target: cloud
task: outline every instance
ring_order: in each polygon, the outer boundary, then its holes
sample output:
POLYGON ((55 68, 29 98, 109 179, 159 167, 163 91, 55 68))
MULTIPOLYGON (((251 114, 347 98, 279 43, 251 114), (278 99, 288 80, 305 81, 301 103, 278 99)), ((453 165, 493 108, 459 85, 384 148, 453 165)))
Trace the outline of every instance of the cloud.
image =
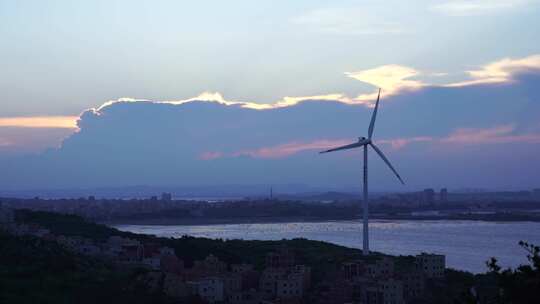
POLYGON ((144 99, 139 99, 126 97, 109 101, 96 108, 89 110, 94 112, 96 115, 100 115, 101 111, 115 104, 122 103, 150 103, 163 104, 180 105, 197 102, 208 102, 228 106, 257 110, 267 110, 283 108, 293 106, 306 101, 325 101, 340 102, 348 104, 368 104, 368 102, 360 99, 351 98, 341 93, 334 93, 322 95, 304 96, 286 96, 279 100, 272 103, 259 103, 247 101, 238 101, 228 100, 223 97, 221 93, 217 92, 204 92, 195 97, 181 100, 153 101, 144 99))
POLYGON ((475 16, 495 13, 506 12, 510 9, 520 7, 537 1, 530 0, 456 0, 452 1, 447 1, 443 3, 431 6, 431 9, 437 12, 450 16, 475 16))
MULTIPOLYGON (((372 85, 382 89, 385 93, 385 95, 394 95, 403 90, 413 90, 418 89, 426 85, 426 84, 418 80, 409 79, 420 75, 420 72, 412 68, 399 65, 385 65, 370 69, 353 72, 346 72, 345 74, 349 77, 372 85)), ((377 93, 375 93, 358 95, 357 99, 363 101, 373 100, 377 97, 377 93)))
POLYGON ((485 129, 471 128, 460 128, 447 137, 440 140, 442 143, 455 144, 489 144, 512 143, 525 143, 536 144, 540 143, 540 134, 515 134, 515 126, 511 125, 503 125, 485 129))
MULTIPOLYGON (((354 143, 354 139, 321 139, 309 142, 295 141, 278 145, 236 152, 229 155, 229 157, 244 156, 249 156, 255 158, 266 158, 270 159, 277 158, 283 158, 307 151, 318 151, 354 143)), ((376 144, 389 144, 393 149, 398 150, 412 143, 423 142, 428 142, 434 139, 430 137, 415 137, 411 138, 402 138, 377 140, 376 144)), ((224 157, 224 155, 220 153, 220 157, 224 157)))
POLYGON ((38 153, 50 148, 60 148, 62 141, 74 133, 76 129, 64 128, 39 128, 17 127, 4 127, 0 129, 0 154, 15 154, 38 153))
MULTIPOLYGON (((510 82, 516 74, 530 70, 540 70, 540 55, 532 55, 527 57, 514 59, 506 58, 488 64, 477 69, 465 72, 473 79, 439 85, 435 85, 425 81, 413 78, 426 77, 440 77, 449 75, 443 72, 431 73, 422 72, 412 67, 395 64, 390 64, 353 72, 345 72, 346 76, 382 89, 384 98, 428 87, 459 87, 471 85, 510 82)), ((352 97, 342 93, 330 93, 321 95, 303 96, 286 96, 272 103, 260 103, 252 101, 227 100, 218 92, 204 92, 192 98, 177 100, 154 101, 127 97, 109 101, 94 109, 89 109, 98 115, 106 108, 119 103, 150 103, 180 105, 196 102, 209 102, 227 106, 258 110, 268 110, 284 108, 294 106, 303 102, 314 101, 323 101, 340 102, 346 104, 372 106, 377 97, 377 88, 371 92, 357 95, 352 97)))
POLYGON ((79 116, 38 116, 34 117, 0 117, 0 127, 8 127, 31 128, 59 128, 76 129, 79 116))
POLYGON ((374 14, 365 7, 363 8, 329 8, 313 10, 292 19, 292 23, 298 25, 305 27, 317 33, 337 35, 365 35, 388 34, 399 34, 404 32, 403 26, 393 21, 384 21, 380 15, 374 14))
POLYGON ((430 142, 434 140, 433 137, 425 136, 416 136, 418 137, 405 138, 387 139, 379 140, 378 139, 376 143, 389 144, 393 149, 397 150, 402 148, 410 144, 415 143, 426 142, 430 142))
POLYGON ((3 147, 8 147, 13 145, 13 143, 7 139, 1 138, 0 139, 0 148, 3 147))
MULTIPOLYGON (((34 156, 7 161, 0 154, 0 183, 3 187, 28 188, 87 187, 110 185, 191 185, 263 183, 349 184, 359 178, 358 163, 340 153, 321 159, 316 152, 331 147, 349 143, 366 134, 372 110, 357 99, 342 94, 300 97, 288 97, 261 108, 248 102, 227 100, 218 93, 206 93, 194 98, 176 101, 160 101, 125 99, 108 102, 102 106, 85 112, 80 116, 78 132, 65 128, 52 130, 72 133, 61 146, 34 156)), ((385 88, 375 131, 375 142, 381 144, 394 164, 412 185, 429 186, 434 182, 461 184, 467 180, 515 184, 521 186, 540 179, 540 168, 525 164, 540 164, 540 145, 538 138, 539 96, 540 70, 534 69, 529 60, 514 59, 476 69, 488 74, 475 73, 477 77, 489 78, 499 70, 504 70, 505 86, 492 82, 462 86, 430 85, 413 79, 425 73, 402 66, 358 72, 355 76, 385 88), (504 153, 489 146, 497 143, 511 143, 504 153), (508 179, 495 181, 498 171, 509 175, 508 179), (451 150, 450 147, 470 147, 474 145, 474 149, 451 150), (472 169, 466 174, 461 169, 464 165, 472 169), (511 153, 515 158, 506 161, 506 153, 511 153)), ((0 128, 0 139, 16 146, 30 140, 33 133, 49 130, 45 128, 7 128, 0 128)), ((374 162, 373 178, 378 187, 395 187, 394 180, 385 178, 386 172, 374 162)), ((43 132, 43 142, 52 138, 43 132)), ((53 138, 61 138, 59 133, 53 138)))
POLYGON ((199 154, 199 159, 204 160, 210 160, 217 159, 223 157, 223 153, 219 152, 204 152, 199 154))
POLYGON ((292 142, 268 147, 264 147, 252 150, 246 150, 232 153, 231 156, 235 157, 238 156, 249 156, 255 158, 281 158, 290 156, 305 151, 320 150, 328 147, 344 145, 352 142, 349 140, 317 140, 310 142, 292 142))
POLYGON ((533 70, 540 70, 540 55, 533 55, 526 57, 517 59, 509 58, 505 58, 488 64, 476 70, 472 70, 467 72, 472 79, 465 81, 448 84, 447 87, 457 87, 462 86, 483 84, 498 83, 510 82, 517 73, 533 70))
MULTIPOLYGON (((375 68, 345 73, 347 76, 382 89, 386 96, 399 94, 405 91, 413 91, 428 87, 460 87, 474 85, 505 83, 511 82, 515 80, 515 76, 525 72, 536 71, 540 71, 540 54, 533 55, 521 58, 505 58, 489 63, 474 70, 465 71, 470 79, 461 81, 437 85, 425 81, 413 79, 412 78, 423 76, 439 77, 449 75, 446 73, 424 73, 411 67, 393 64, 381 66, 375 68)), ((374 92, 360 95, 355 98, 351 98, 351 103, 369 103, 376 99, 377 95, 376 90, 374 92)))
MULTIPOLYGON (((448 135, 443 137, 421 136, 406 138, 397 138, 376 140, 374 144, 390 145, 393 150, 398 150, 412 144, 420 143, 469 145, 472 144, 478 145, 487 144, 512 143, 523 143, 536 144, 540 143, 540 134, 513 134, 516 130, 514 125, 504 125, 488 128, 460 128, 448 135)), ((311 142, 296 141, 270 146, 247 150, 240 151, 227 154, 220 152, 205 152, 201 154, 200 159, 207 160, 229 157, 248 156, 253 158, 270 159, 286 158, 307 151, 317 151, 354 143, 354 139, 319 139, 311 142)))

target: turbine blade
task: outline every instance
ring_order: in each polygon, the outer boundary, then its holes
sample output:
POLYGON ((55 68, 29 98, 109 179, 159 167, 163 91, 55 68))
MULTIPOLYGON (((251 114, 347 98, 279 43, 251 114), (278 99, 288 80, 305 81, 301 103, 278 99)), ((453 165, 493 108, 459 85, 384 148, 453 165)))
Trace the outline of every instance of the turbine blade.
POLYGON ((372 143, 371 142, 371 146, 383 160, 389 167, 393 172, 402 184, 405 185, 405 184, 400 176, 394 168, 389 161, 385 156, 381 150, 372 143))
POLYGON ((358 142, 356 143, 351 144, 343 146, 342 146, 335 148, 320 152, 319 153, 321 154, 335 151, 342 150, 351 149, 359 147, 363 145, 365 145, 365 143, 358 142))
POLYGON ((378 96, 374 110, 372 114, 371 120, 368 131, 368 138, 371 139, 373 134, 376 117, 377 114, 380 97, 381 89, 379 88, 378 96))

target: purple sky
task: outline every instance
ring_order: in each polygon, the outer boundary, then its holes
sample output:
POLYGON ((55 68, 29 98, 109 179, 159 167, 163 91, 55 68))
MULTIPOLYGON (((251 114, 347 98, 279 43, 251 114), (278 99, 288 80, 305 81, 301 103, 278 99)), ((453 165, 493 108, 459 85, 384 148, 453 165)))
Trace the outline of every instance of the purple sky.
POLYGON ((375 154, 370 154, 371 189, 379 190, 414 190, 425 187, 523 189, 540 187, 540 0, 447 0, 381 1, 315 0, 281 1, 272 0, 221 2, 201 0, 196 2, 168 1, 95 1, 83 3, 61 0, 41 1, 0 1, 0 67, 0 190, 19 189, 143 185, 303 184, 331 188, 359 189, 361 177, 361 152, 356 150, 319 156, 318 151, 354 141, 365 135, 378 87, 383 94, 374 138, 404 178, 408 186, 402 187, 375 154))
MULTIPOLYGON (((295 183, 333 188, 358 188, 361 175, 361 154, 358 149, 319 156, 318 151, 355 141, 357 137, 366 136, 374 95, 370 93, 352 97, 338 94, 298 98, 286 98, 274 104, 259 104, 255 102, 229 101, 217 93, 206 93, 196 98, 180 101, 157 101, 126 99, 109 102, 81 113, 76 128, 54 117, 55 128, 40 126, 9 126, 0 163, 3 174, 1 182, 6 189, 150 185, 280 184, 295 183), (35 153, 27 151, 41 151, 47 143, 63 143, 58 147, 35 153), (10 139, 22 148, 12 145, 10 139)), ((383 94, 374 138, 404 178, 408 186, 402 188, 392 174, 374 154, 370 153, 371 181, 374 190, 410 190, 427 187, 514 189, 540 187, 540 55, 527 58, 497 61, 470 73, 469 79, 455 83, 433 84, 409 78, 421 72, 406 67, 390 66, 353 75, 361 80, 383 87, 383 94)), ((47 123, 36 120, 28 123, 47 123)))

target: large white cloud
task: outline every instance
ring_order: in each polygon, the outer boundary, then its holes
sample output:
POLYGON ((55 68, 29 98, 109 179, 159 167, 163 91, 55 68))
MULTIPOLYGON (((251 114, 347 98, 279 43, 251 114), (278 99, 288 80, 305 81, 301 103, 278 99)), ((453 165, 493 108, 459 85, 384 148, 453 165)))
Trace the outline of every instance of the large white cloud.
MULTIPOLYGON (((0 160, 0 170, 5 173, 0 178, 2 185, 13 188, 80 187, 145 184, 150 185, 170 185, 296 183, 323 185, 356 185, 360 177, 360 156, 354 151, 319 157, 316 151, 348 142, 365 135, 371 111, 364 101, 341 94, 284 99, 273 104, 261 106, 254 102, 230 101, 216 93, 206 93, 196 98, 174 101, 158 101, 127 99, 112 101, 83 113, 79 121, 79 130, 64 141, 62 147, 37 156, 20 159, 0 160)), ((540 179, 540 134, 540 85, 540 72, 533 56, 522 60, 513 59, 492 63, 478 69, 472 76, 478 79, 502 78, 497 81, 474 82, 461 85, 432 85, 412 79, 423 72, 404 67, 394 66, 353 73, 359 80, 383 87, 384 92, 374 137, 412 187, 437 186, 531 186, 540 179)), ((393 177, 381 163, 374 159, 373 180, 376 189, 396 188, 393 177)), ((5 140, 4 146, 12 143, 5 140)))

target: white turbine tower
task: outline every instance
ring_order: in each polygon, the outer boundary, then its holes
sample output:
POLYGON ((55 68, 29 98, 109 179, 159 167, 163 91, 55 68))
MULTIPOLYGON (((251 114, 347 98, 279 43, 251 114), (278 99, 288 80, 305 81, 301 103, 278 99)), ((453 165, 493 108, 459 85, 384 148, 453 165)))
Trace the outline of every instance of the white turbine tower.
POLYGON ((367 164, 368 156, 368 145, 372 147, 375 151, 389 167, 403 185, 404 183, 400 176, 379 148, 372 142, 372 138, 379 102, 381 89, 380 88, 374 110, 372 114, 371 120, 368 131, 368 138, 362 137, 358 139, 358 142, 324 151, 319 153, 326 153, 340 150, 344 150, 362 147, 364 148, 363 185, 363 255, 369 255, 369 244, 368 221, 369 214, 368 197, 368 168, 367 164))

